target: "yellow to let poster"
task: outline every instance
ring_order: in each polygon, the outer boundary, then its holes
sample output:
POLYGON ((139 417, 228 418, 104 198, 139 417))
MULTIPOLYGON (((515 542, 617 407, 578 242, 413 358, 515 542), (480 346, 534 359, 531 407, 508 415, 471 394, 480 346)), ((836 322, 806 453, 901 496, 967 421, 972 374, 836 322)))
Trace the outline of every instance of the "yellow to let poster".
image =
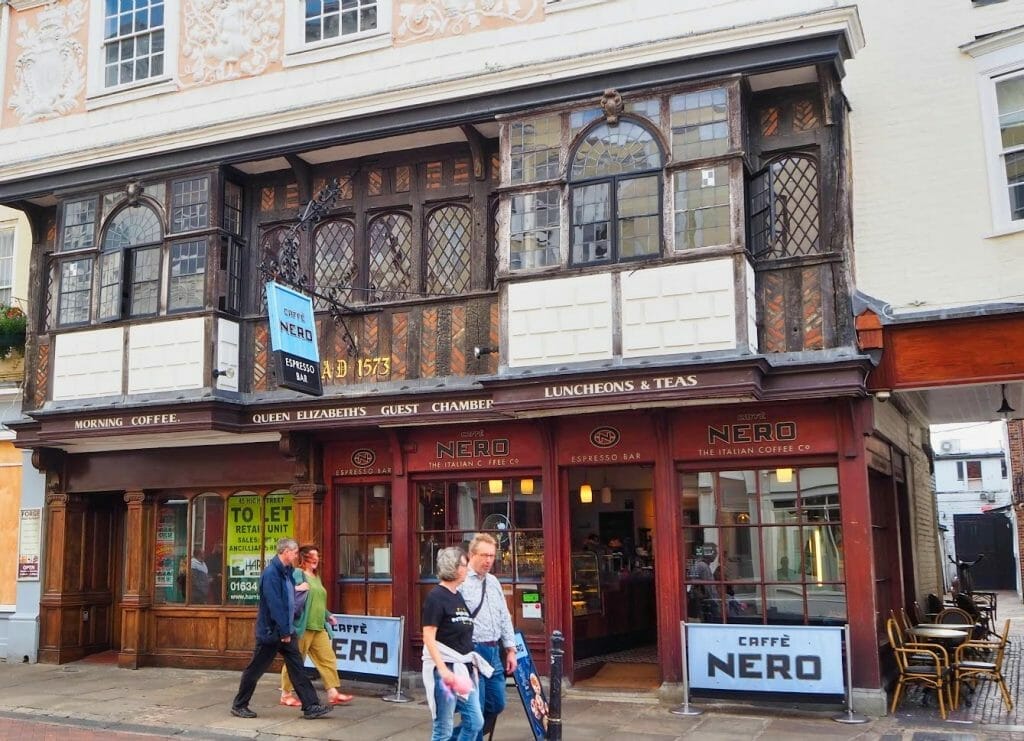
POLYGON ((293 495, 289 493, 275 493, 266 498, 264 513, 265 552, 268 559, 276 554, 277 541, 282 538, 294 538, 294 518, 293 495))
POLYGON ((261 498, 257 495, 237 495, 229 498, 226 516, 227 522, 226 557, 228 575, 227 604, 240 605, 250 605, 257 604, 259 579, 262 566, 262 533, 261 498))

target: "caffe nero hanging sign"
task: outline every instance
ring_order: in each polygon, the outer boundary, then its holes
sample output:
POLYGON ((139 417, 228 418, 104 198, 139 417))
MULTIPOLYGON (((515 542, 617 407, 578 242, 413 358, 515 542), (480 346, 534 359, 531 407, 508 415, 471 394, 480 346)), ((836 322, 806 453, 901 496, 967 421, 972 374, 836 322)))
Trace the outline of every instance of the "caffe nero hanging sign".
POLYGON ((314 313, 311 298, 274 282, 267 282, 266 289, 272 356, 280 386, 312 395, 322 396, 321 370, 314 313))

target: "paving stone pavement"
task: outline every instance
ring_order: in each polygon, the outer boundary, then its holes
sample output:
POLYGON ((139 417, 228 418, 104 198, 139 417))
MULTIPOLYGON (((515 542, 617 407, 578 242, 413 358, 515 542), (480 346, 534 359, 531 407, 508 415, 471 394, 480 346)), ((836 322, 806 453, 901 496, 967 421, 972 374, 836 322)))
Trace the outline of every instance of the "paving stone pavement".
MULTIPOLYGON (((421 691, 411 690, 414 701, 401 705, 379 699, 394 692, 377 685, 346 685, 357 697, 351 705, 337 708, 327 718, 306 722, 297 710, 277 705, 279 678, 271 673, 264 677, 250 706, 259 716, 251 721, 233 717, 227 712, 239 679, 239 672, 150 668, 131 671, 108 665, 81 662, 68 665, 0 664, 0 741, 48 739, 125 739, 149 737, 222 741, 239 738, 260 741, 285 741, 316 738, 343 741, 423 741, 430 737, 430 718, 421 691)), ((1024 652, 1024 607, 1014 593, 1000 593, 999 618, 1013 618, 1010 649, 1006 658, 1006 676, 1016 703, 1011 711, 1004 710, 998 689, 983 683, 970 706, 958 710, 944 723, 933 705, 923 706, 917 694, 905 699, 895 715, 874 718, 864 725, 846 725, 832 722, 837 709, 815 712, 779 707, 698 704, 706 711, 695 718, 670 714, 671 707, 649 696, 632 696, 624 700, 610 692, 602 695, 572 691, 563 701, 563 738, 567 741, 665 741, 696 738, 709 741, 819 741, 823 738, 861 741, 1024 741, 1024 718, 1020 711, 1021 665, 1024 652)), ((509 688, 509 705, 498 724, 494 741, 534 741, 514 688, 509 688)))

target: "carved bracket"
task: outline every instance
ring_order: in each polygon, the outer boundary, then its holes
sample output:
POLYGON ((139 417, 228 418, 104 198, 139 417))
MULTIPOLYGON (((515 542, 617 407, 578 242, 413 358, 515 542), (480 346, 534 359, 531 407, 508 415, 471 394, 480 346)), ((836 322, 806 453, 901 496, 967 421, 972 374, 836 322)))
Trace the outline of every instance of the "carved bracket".
POLYGON ((307 436, 301 433, 289 432, 281 432, 281 438, 279 442, 279 450, 283 456, 293 462, 293 476, 296 482, 303 484, 308 483, 310 478, 309 451, 309 440, 307 436))

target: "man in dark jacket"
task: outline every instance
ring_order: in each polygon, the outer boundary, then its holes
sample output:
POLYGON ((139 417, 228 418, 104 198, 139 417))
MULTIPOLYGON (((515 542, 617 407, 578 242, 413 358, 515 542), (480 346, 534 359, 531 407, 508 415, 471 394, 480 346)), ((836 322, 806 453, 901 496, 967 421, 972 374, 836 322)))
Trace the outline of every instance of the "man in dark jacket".
POLYGON ((313 719, 325 716, 333 708, 320 704, 318 695, 304 671, 293 629, 294 597, 293 567, 298 558, 298 545, 294 539, 282 538, 277 543, 277 556, 270 561, 261 575, 256 630, 256 645, 252 659, 243 671, 238 691, 232 703, 231 715, 244 718, 255 718, 257 714, 247 707, 260 678, 270 666, 278 652, 282 655, 290 678, 301 701, 304 719, 313 719))

